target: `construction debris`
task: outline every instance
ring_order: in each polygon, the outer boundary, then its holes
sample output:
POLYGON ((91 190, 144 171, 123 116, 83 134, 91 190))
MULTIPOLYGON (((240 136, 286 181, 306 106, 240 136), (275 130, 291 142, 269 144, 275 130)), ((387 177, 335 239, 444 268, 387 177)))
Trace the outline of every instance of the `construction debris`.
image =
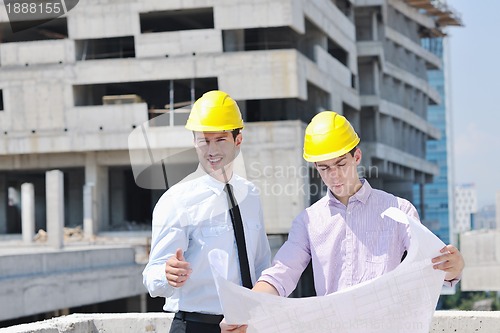
MULTIPOLYGON (((80 226, 72 227, 64 227, 64 241, 67 242, 75 241, 79 241, 83 240, 83 233, 82 226, 78 225, 80 226)), ((47 242, 47 238, 48 238, 46 230, 40 229, 34 237, 34 241, 39 243, 43 243, 47 242)))

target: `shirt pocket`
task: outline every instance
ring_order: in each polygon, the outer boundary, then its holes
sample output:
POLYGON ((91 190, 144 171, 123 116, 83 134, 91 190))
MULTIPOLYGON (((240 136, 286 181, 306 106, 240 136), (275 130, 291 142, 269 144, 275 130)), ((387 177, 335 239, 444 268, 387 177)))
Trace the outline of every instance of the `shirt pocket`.
POLYGON ((366 261, 370 263, 387 263, 389 259, 389 254, 394 237, 395 233, 393 230, 380 230, 378 231, 370 231, 366 232, 366 261))
POLYGON ((256 247, 262 231, 263 226, 262 225, 258 219, 248 219, 245 223, 245 237, 247 244, 256 247))
POLYGON ((213 220, 208 223, 205 224, 200 227, 201 233, 204 237, 217 237, 222 235, 228 232, 233 230, 232 225, 227 224, 225 220, 213 220))

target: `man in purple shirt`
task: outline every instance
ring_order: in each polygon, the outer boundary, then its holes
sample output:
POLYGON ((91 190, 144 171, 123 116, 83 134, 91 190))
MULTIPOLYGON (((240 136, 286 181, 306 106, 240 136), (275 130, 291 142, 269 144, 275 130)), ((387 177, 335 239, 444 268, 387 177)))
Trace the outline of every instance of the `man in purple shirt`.
MULTIPOLYGON (((415 208, 409 201, 380 190, 373 189, 367 180, 358 178, 357 167, 361 163, 362 152, 357 146, 360 139, 346 118, 334 112, 326 111, 316 115, 306 129, 304 145, 304 159, 314 164, 328 190, 327 195, 302 212, 294 220, 287 240, 280 249, 273 260, 273 266, 265 270, 252 290, 286 297, 295 289, 301 274, 312 259, 314 282, 317 296, 323 296, 377 277, 394 269, 398 266, 409 246, 409 236, 407 226, 381 217, 381 213, 390 207, 397 207, 409 215, 418 219, 418 214, 415 208)), ((446 272, 444 284, 451 286, 457 284, 464 266, 463 257, 456 247, 448 245, 441 250, 442 254, 432 260, 435 268, 446 272)), ((220 325, 222 332, 246 332, 247 325, 227 325, 224 320, 220 325)))

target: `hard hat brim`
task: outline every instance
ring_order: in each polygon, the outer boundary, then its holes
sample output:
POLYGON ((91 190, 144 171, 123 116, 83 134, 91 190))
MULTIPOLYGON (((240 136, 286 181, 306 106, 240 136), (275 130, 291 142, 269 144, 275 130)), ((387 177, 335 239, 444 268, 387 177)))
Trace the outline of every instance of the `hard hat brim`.
POLYGON ((348 153, 358 145, 360 141, 360 137, 357 137, 352 143, 342 149, 341 150, 326 154, 320 155, 311 155, 304 152, 303 154, 303 158, 308 162, 318 162, 325 161, 339 157, 348 153))
POLYGON ((226 126, 196 126, 187 124, 185 127, 186 129, 197 132, 229 132, 238 129, 243 129, 245 125, 237 126, 232 125, 226 126))

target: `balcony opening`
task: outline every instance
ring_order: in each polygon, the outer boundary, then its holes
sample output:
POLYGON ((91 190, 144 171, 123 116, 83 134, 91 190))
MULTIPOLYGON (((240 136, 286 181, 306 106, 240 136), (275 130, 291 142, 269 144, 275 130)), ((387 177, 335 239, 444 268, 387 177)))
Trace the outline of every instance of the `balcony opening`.
POLYGON ((331 0, 332 3, 347 17, 352 20, 353 12, 353 7, 350 0, 331 0))
POLYGON ((97 59, 126 58, 131 58, 135 57, 135 51, 134 36, 128 36, 126 37, 119 37, 99 39, 93 39, 77 40, 75 41, 76 55, 76 60, 81 61, 97 59))
POLYGON ((306 19, 305 25, 306 31, 305 35, 301 37, 300 43, 298 49, 307 57, 312 61, 316 61, 315 51, 315 47, 319 46, 320 47, 328 52, 331 56, 335 58, 345 66, 347 66, 348 56, 348 52, 341 47, 333 40, 320 28, 312 22, 306 19))
POLYGON ((252 122, 263 121, 300 120, 308 124, 313 116, 320 112, 331 108, 330 101, 330 95, 325 91, 314 85, 309 83, 307 86, 308 90, 308 99, 305 101, 291 98, 287 99, 273 99, 251 100, 246 100, 246 121, 252 122))
POLYGON ((348 52, 328 37, 328 50, 327 48, 328 53, 344 65, 344 66, 348 66, 348 52))
POLYGON ((363 142, 370 142, 377 141, 377 132, 379 131, 379 127, 377 117, 377 112, 374 108, 370 107, 363 107, 360 113, 360 129, 359 134, 363 142))
POLYGON ((258 28, 246 29, 224 30, 223 34, 224 52, 243 51, 270 50, 279 49, 295 49, 313 61, 315 61, 314 56, 314 46, 323 44, 324 34, 319 28, 306 19, 306 34, 300 34, 289 27, 278 27, 258 28))
POLYGON ((244 29, 244 51, 260 50, 283 49, 287 49, 298 48, 298 41, 299 35, 290 28, 288 27, 277 27, 273 28, 266 28, 244 29))
POLYGON ((356 41, 370 41, 374 40, 373 23, 373 7, 368 8, 360 8, 356 9, 355 13, 356 41))
POLYGON ((0 23, 0 43, 22 42, 27 41, 55 40, 68 38, 67 18, 59 18, 29 29, 13 33, 11 29, 10 24, 6 22, 0 23))
POLYGON ((361 122, 360 117, 360 112, 349 105, 345 103, 342 103, 343 113, 343 114, 349 121, 357 133, 360 133, 361 122))
POLYGON ((321 46, 324 50, 326 47, 326 35, 317 25, 310 21, 311 20, 305 19, 305 35, 301 36, 301 41, 299 50, 308 58, 312 61, 316 61, 315 50, 315 46, 321 46))
MULTIPOLYGON (((114 104, 137 103, 146 103, 149 111, 149 118, 152 119, 169 112, 170 108, 176 109, 191 105, 193 101, 200 97, 207 91, 218 89, 218 83, 217 78, 197 78, 195 79, 165 80, 136 82, 114 83, 83 85, 77 85, 73 86, 74 105, 78 107, 83 106, 109 105, 114 104)), ((151 122, 152 126, 165 126, 163 122, 169 119, 165 117, 161 117, 151 122)), ((187 120, 187 112, 184 119, 178 120, 181 122, 187 120)))
POLYGON ((324 32, 313 23, 306 19, 306 30, 305 34, 300 34, 289 27, 260 28, 228 30, 223 30, 223 38, 224 52, 265 50, 284 49, 295 49, 312 61, 316 61, 315 56, 315 47, 319 46, 326 50, 332 56, 347 67, 348 59, 348 52, 332 40, 328 38, 324 32))
POLYGON ((378 83, 376 81, 376 74, 374 66, 378 66, 377 65, 365 60, 359 60, 358 63, 358 67, 359 81, 358 79, 359 86, 359 90, 361 95, 372 95, 376 94, 376 87, 378 83))
POLYGON ((199 29, 214 29, 214 21, 213 8, 198 8, 196 9, 177 10, 167 11, 160 11, 144 13, 140 13, 140 21, 141 33, 165 32, 172 31, 192 30, 199 29))
POLYGON ((110 222, 107 231, 127 231, 148 230, 151 226, 151 213, 155 204, 161 195, 163 191, 159 190, 152 190, 139 187, 134 180, 133 172, 130 166, 113 166, 109 168, 109 209, 114 213, 110 215, 110 222))

